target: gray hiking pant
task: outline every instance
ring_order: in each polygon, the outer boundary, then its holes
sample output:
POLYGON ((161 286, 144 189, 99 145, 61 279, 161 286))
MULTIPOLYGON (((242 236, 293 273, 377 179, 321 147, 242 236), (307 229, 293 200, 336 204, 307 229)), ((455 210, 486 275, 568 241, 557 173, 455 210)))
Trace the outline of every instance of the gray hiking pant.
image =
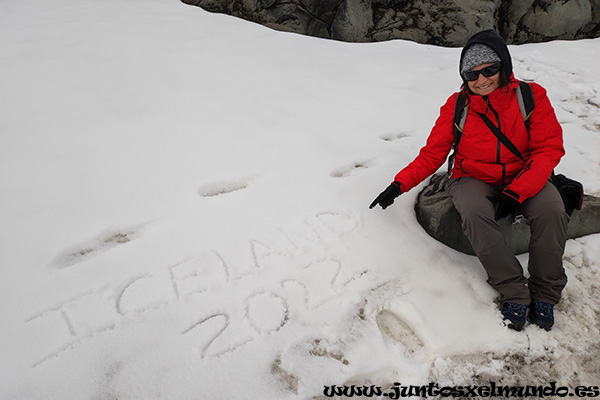
POLYGON ((561 292, 568 281, 562 263, 562 257, 565 247, 567 227, 569 218, 565 211, 563 202, 557 190, 552 183, 548 182, 537 195, 524 201, 516 212, 524 216, 531 230, 531 237, 529 247, 529 279, 525 278, 522 267, 512 251, 507 245, 503 234, 494 218, 493 204, 485 197, 498 195, 498 189, 476 179, 468 177, 449 179, 448 189, 455 206, 461 216, 463 230, 488 275, 488 283, 500 293, 500 302, 507 301, 527 305, 534 299, 556 304, 560 300, 561 292))

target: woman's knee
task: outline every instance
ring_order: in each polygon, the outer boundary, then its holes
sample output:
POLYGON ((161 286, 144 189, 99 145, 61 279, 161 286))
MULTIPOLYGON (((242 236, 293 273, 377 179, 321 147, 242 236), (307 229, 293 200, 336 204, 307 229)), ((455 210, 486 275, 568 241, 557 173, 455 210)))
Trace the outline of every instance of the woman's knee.
POLYGON ((533 207, 528 207, 525 217, 531 222, 538 221, 568 221, 568 216, 566 213, 564 204, 561 199, 560 201, 554 201, 546 202, 542 204, 537 204, 533 207))
POLYGON ((451 196, 456 209, 460 214, 463 220, 482 219, 487 219, 494 216, 493 203, 487 198, 494 195, 494 188, 482 182, 472 178, 465 177, 455 180, 449 187, 451 196))

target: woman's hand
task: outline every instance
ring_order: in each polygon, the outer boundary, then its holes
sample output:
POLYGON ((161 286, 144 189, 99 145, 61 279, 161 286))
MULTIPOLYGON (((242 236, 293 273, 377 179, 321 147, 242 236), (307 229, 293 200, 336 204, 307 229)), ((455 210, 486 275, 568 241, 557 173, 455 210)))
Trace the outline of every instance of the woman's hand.
POLYGON ((369 207, 371 209, 375 207, 378 204, 384 209, 393 204, 396 197, 398 197, 402 192, 402 190, 399 182, 395 181, 387 187, 383 192, 379 194, 369 207))

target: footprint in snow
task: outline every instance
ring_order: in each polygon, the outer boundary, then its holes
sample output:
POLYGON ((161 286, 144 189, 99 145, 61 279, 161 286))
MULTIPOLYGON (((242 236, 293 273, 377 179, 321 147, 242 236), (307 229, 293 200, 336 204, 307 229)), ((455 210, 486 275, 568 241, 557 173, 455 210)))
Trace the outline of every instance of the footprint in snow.
POLYGON ((349 176, 358 170, 368 168, 370 163, 369 161, 356 161, 337 168, 330 173, 331 176, 335 178, 341 178, 349 176))
POLYGON ((384 336, 397 342, 403 345, 408 353, 412 356, 421 359, 425 358, 427 355, 427 349, 424 342, 421 338, 415 331, 408 320, 389 310, 381 310, 376 317, 377 326, 384 336))
POLYGON ((379 138, 384 141, 389 142, 397 141, 411 136, 410 134, 402 132, 398 133, 391 133, 380 135, 379 138))
POLYGON ((198 194, 202 197, 213 197, 222 195, 241 190, 246 188, 251 184, 251 179, 244 178, 230 180, 220 181, 205 184, 198 189, 198 194))
POLYGON ((134 230, 120 230, 122 231, 111 232, 103 235, 86 243, 84 243, 70 250, 64 251, 57 259, 55 263, 60 269, 72 266, 100 255, 114 248, 128 243, 138 238, 140 234, 134 230))

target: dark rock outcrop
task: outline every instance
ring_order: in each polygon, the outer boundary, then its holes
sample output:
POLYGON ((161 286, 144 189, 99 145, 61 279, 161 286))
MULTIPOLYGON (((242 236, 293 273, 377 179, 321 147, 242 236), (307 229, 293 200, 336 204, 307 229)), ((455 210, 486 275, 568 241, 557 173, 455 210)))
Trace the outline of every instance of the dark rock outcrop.
MULTIPOLYGON (((435 191, 442 185, 446 174, 436 174, 431 179, 429 185, 422 190, 418 196, 415 208, 417 219, 429 235, 452 248, 463 253, 474 255, 473 250, 468 240, 462 231, 460 215, 455 208, 447 191, 435 191)), ((581 211, 575 210, 569 222, 567 237, 570 239, 600 232, 600 198, 585 195, 581 211)), ((509 247, 517 254, 527 253, 530 237, 530 230, 524 219, 516 223, 510 218, 505 218, 499 222, 509 247)))
POLYGON ((185 3, 198 6, 212 12, 225 13, 268 26, 275 29, 319 37, 351 42, 369 42, 396 39, 405 39, 421 43, 445 46, 463 46, 471 35, 482 29, 493 28, 500 32, 509 44, 600 37, 600 0, 525 0, 521 1, 503 0, 336 0, 181 0, 185 3))

